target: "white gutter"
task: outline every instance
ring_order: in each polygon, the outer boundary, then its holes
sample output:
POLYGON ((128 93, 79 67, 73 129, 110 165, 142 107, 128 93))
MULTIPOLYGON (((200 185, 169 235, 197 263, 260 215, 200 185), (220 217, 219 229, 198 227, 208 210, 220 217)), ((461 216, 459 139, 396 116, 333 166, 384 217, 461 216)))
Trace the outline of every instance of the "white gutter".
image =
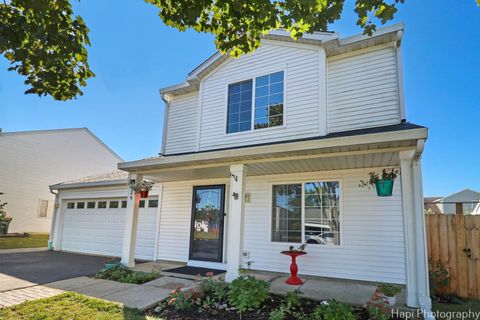
POLYGON ((53 250, 53 237, 55 230, 55 225, 57 216, 58 202, 58 192, 54 192, 51 188, 50 191, 51 194, 55 195, 54 206, 53 215, 50 228, 50 231, 48 243, 48 249, 49 251, 53 250))
POLYGON ((83 182, 64 184, 63 183, 52 185, 50 186, 50 190, 57 190, 72 189, 90 187, 95 187, 114 186, 128 184, 128 179, 123 179, 119 180, 97 181, 83 182))

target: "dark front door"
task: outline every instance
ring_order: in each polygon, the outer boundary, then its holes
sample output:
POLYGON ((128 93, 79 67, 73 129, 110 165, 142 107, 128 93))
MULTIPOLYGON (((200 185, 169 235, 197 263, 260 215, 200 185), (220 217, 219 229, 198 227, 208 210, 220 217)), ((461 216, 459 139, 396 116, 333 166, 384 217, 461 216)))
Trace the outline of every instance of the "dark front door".
POLYGON ((191 236, 190 245, 190 260, 200 260, 222 262, 223 240, 224 214, 225 185, 216 185, 214 186, 199 186, 193 188, 191 236))

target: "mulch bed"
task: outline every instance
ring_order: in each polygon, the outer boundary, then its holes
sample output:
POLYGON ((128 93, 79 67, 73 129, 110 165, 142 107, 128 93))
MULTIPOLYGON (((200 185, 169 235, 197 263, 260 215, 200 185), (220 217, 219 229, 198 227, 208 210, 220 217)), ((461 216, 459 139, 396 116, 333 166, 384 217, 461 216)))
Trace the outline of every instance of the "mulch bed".
MULTIPOLYGON (((248 311, 241 316, 234 310, 206 310, 194 305, 191 309, 178 311, 170 307, 165 308, 159 313, 154 313, 153 309, 148 311, 147 315, 159 316, 163 319, 168 320, 188 320, 199 319, 203 320, 210 319, 243 320, 261 320, 268 319, 270 315, 270 312, 280 306, 283 297, 276 295, 271 295, 260 310, 248 311)), ((312 312, 319 303, 319 302, 307 299, 301 299, 301 303, 300 310, 307 314, 312 312)), ((369 318, 368 314, 365 308, 357 307, 352 307, 352 310, 358 320, 368 320, 369 318)), ((288 316, 284 319, 295 320, 293 316, 288 316)))

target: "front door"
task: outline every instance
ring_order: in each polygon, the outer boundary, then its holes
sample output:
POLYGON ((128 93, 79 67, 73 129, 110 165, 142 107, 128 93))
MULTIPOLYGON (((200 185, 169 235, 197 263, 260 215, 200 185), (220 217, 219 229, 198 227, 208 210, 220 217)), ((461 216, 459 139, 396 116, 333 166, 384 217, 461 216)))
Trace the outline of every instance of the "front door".
POLYGON ((216 185, 214 186, 202 186, 194 187, 193 191, 192 208, 192 217, 190 247, 190 259, 207 261, 222 262, 223 240, 224 214, 225 185, 216 185))

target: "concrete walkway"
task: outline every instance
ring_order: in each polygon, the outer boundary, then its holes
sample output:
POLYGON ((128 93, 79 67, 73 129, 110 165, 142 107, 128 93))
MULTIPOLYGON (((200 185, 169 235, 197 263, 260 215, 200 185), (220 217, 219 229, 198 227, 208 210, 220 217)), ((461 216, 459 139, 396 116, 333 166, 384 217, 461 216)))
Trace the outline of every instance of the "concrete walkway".
MULTIPOLYGON (((255 271, 250 273, 256 278, 270 283, 270 293, 283 295, 289 292, 296 291, 302 296, 306 298, 319 301, 335 299, 337 301, 358 306, 363 306, 370 300, 377 288, 377 284, 372 282, 318 277, 298 275, 304 281, 304 285, 290 285, 285 283, 289 276, 285 274, 268 272, 255 271)), ((405 306, 405 300, 403 292, 397 296, 397 306, 405 306)))
POLYGON ((58 294, 63 293, 63 290, 56 289, 47 287, 47 286, 38 285, 25 288, 8 291, 0 292, 0 307, 7 307, 19 304, 27 301, 54 296, 58 294))
POLYGON ((72 291, 89 296, 103 299, 114 302, 121 303, 127 307, 137 309, 141 311, 148 309, 155 306, 161 301, 167 298, 172 290, 193 285, 193 280, 171 277, 161 277, 157 279, 141 285, 124 283, 114 281, 84 277, 80 277, 72 279, 64 280, 48 284, 47 287, 67 291, 72 291))

